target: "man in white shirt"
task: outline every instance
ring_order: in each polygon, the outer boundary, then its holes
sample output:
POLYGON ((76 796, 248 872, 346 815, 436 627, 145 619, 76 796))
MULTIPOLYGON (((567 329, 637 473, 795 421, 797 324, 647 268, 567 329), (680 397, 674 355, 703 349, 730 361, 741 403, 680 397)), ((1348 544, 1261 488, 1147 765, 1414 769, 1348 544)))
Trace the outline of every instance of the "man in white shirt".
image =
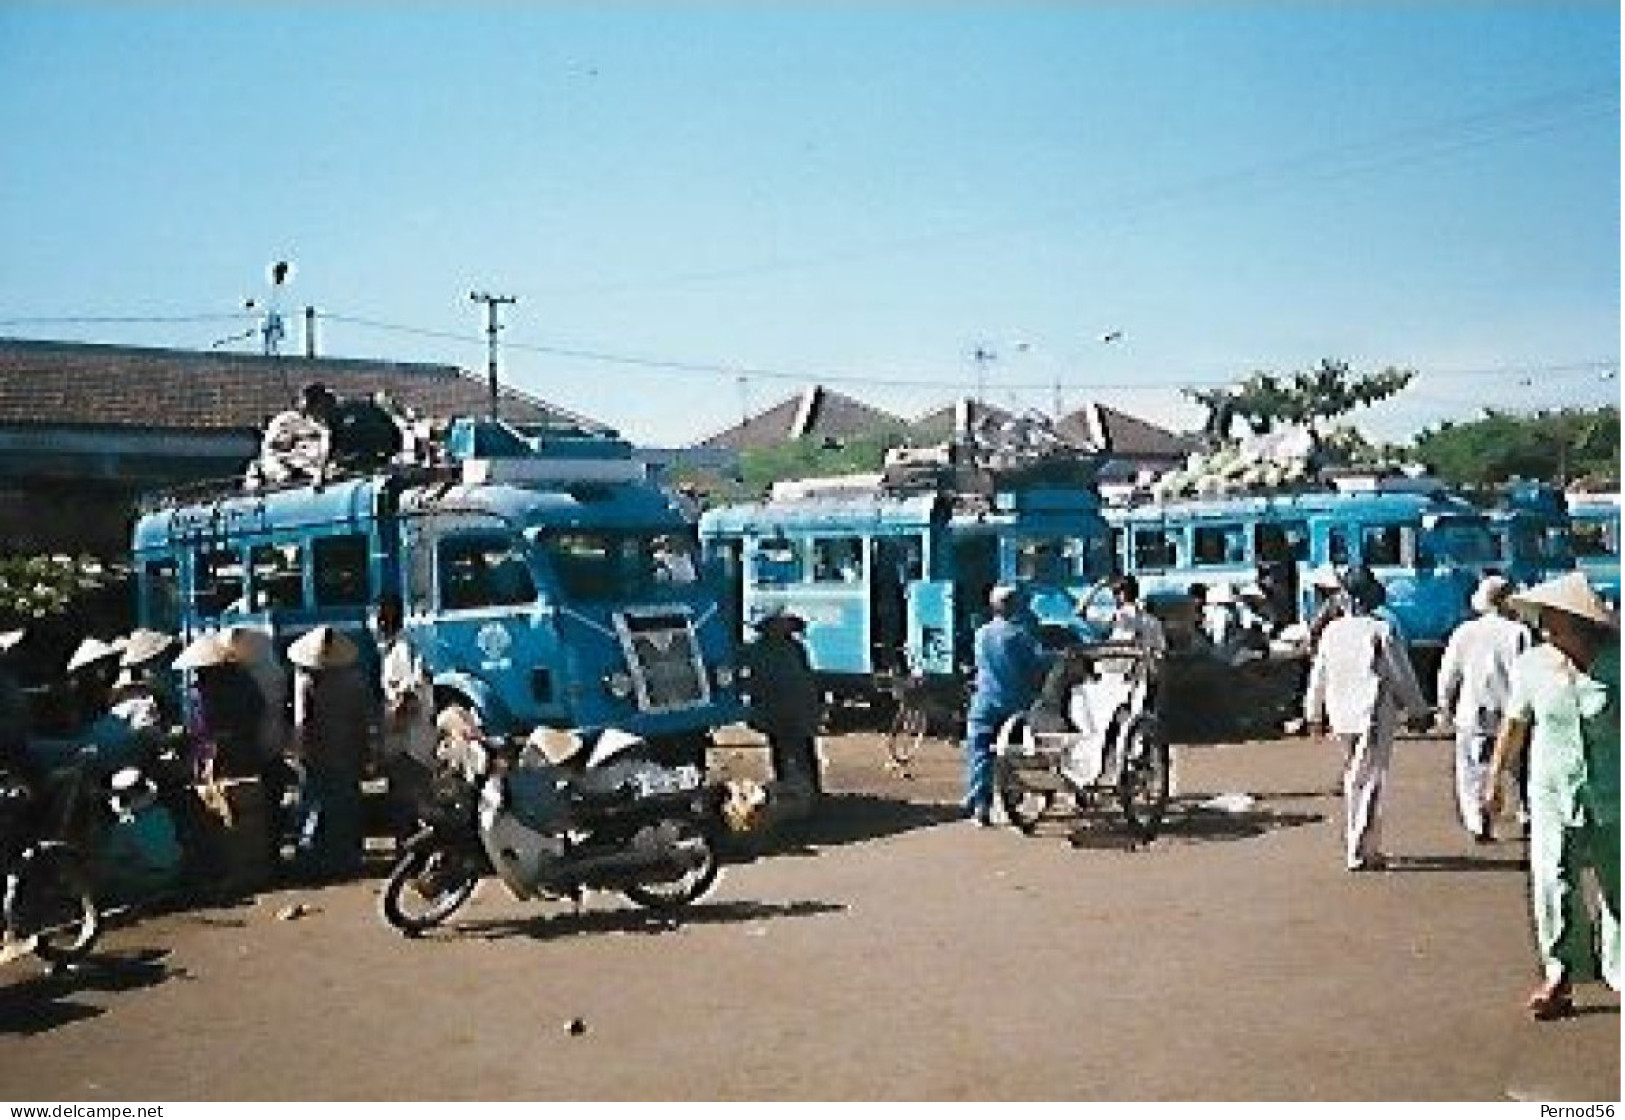
POLYGON ((1350 569, 1344 581, 1349 601, 1347 613, 1331 621, 1323 631, 1312 662, 1305 702, 1305 722, 1323 734, 1328 728, 1347 751, 1343 787, 1345 806, 1345 864, 1349 871, 1385 870, 1388 859, 1380 849, 1381 827, 1379 802, 1401 716, 1421 717, 1428 709, 1404 645, 1391 624, 1374 613, 1387 598, 1383 587, 1367 569, 1350 569))
POLYGON ((1471 601, 1479 616, 1460 625, 1450 636, 1439 669, 1437 695, 1441 723, 1448 719, 1455 734, 1455 769, 1458 812, 1464 828, 1481 844, 1493 841, 1493 822, 1483 811, 1490 758, 1509 695, 1513 661, 1531 644, 1529 629, 1513 617, 1507 604, 1513 588, 1505 578, 1493 575, 1482 580, 1471 601))

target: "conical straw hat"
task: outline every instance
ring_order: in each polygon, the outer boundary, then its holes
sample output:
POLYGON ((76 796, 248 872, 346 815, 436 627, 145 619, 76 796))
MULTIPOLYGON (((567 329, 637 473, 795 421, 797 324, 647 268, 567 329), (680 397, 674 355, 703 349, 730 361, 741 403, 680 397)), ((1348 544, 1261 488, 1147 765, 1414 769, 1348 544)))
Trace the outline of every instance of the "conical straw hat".
POLYGON ((107 658, 119 656, 121 651, 119 646, 93 637, 86 637, 68 660, 65 672, 72 673, 84 667, 107 658))
POLYGON ((192 670, 229 663, 233 660, 230 651, 223 640, 216 632, 202 633, 184 648, 173 664, 173 667, 180 670, 192 670))
POLYGON ((1584 573, 1576 571, 1545 582, 1513 595, 1510 600, 1516 606, 1524 609, 1557 610, 1603 626, 1618 628, 1618 620, 1591 586, 1584 573))
POLYGON ((172 635, 149 629, 136 629, 126 639, 120 663, 126 667, 136 667, 147 663, 161 656, 172 648, 177 640, 172 635))
POLYGON ((354 643, 342 633, 330 626, 321 626, 312 630, 289 646, 288 657, 293 664, 308 669, 323 669, 351 665, 357 660, 358 651, 354 643))

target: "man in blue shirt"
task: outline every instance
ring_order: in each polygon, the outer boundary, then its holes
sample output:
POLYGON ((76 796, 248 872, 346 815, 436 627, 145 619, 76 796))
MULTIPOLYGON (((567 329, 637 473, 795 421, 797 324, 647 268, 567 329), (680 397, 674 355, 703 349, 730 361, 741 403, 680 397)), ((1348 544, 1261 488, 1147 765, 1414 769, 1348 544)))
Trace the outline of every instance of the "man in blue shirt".
POLYGON ((993 744, 1001 725, 1011 716, 1027 709, 1035 698, 1053 657, 1039 644, 1022 594, 1017 588, 1002 585, 994 588, 988 599, 994 617, 977 630, 974 640, 975 684, 967 715, 967 788, 964 809, 981 826, 989 826, 993 794, 993 744))

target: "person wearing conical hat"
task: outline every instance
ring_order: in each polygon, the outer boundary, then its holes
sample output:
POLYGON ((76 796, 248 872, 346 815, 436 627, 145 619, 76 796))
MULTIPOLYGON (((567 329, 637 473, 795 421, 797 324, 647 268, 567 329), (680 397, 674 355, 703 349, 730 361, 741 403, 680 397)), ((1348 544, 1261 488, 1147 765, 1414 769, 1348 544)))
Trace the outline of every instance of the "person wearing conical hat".
POLYGON ((287 656, 294 667, 291 753, 304 768, 298 812, 296 871, 317 880, 356 874, 360 869, 363 845, 360 788, 372 706, 370 693, 358 666, 358 650, 353 640, 326 624, 312 630, 290 645, 287 656))
POLYGON ((150 629, 138 629, 125 638, 119 663, 122 669, 114 684, 112 712, 128 722, 139 731, 159 731, 177 723, 180 717, 180 708, 175 680, 170 664, 178 650, 174 636, 150 629))
POLYGON ((1526 999, 1527 1012, 1538 1021, 1565 1017, 1574 1011, 1573 985, 1599 976, 1616 991, 1620 989, 1619 798, 1620 760, 1619 639, 1617 618, 1578 571, 1510 596, 1511 605, 1536 617, 1543 641, 1521 655, 1514 664, 1509 701, 1491 763, 1484 810, 1493 816, 1502 807, 1501 779, 1524 751, 1528 752, 1529 867, 1532 910, 1543 981, 1526 999), (1586 871, 1596 878, 1601 913, 1594 924, 1585 900, 1586 871))
POLYGON ((1514 588, 1503 576, 1489 575, 1480 582, 1470 601, 1478 616, 1457 626, 1447 641, 1438 672, 1436 696, 1441 722, 1448 724, 1455 738, 1455 781, 1458 814, 1463 827, 1478 843, 1493 841, 1493 819, 1482 811, 1490 758, 1508 698, 1513 664, 1530 644, 1530 630, 1514 618, 1508 601, 1514 588))
POLYGON ((28 703, 13 665, 14 657, 27 633, 23 628, 0 632, 0 770, 14 774, 33 790, 38 790, 44 772, 28 750, 28 736, 30 724, 28 703))

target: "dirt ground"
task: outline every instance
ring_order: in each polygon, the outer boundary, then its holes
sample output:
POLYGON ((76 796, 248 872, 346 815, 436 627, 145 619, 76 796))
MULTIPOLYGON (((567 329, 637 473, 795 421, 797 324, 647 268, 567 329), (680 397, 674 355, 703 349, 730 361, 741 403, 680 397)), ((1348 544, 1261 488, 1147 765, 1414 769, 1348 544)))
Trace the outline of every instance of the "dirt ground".
MULTIPOLYGON (((1620 1097, 1620 1000, 1598 984, 1580 987, 1576 1017, 1547 1025, 1528 1022, 1521 1001, 1536 978, 1520 839, 1476 847, 1452 819, 1449 744, 1436 738, 1402 740, 1386 802, 1391 872, 1356 876, 1342 870, 1333 748, 1307 739, 1177 749, 1173 811, 1163 837, 1136 849, 1112 816, 1058 822, 1032 837, 957 820, 959 752, 928 741, 908 777, 890 770, 877 736, 849 735, 826 741, 831 800, 819 819, 734 858, 715 892, 675 925, 649 919, 614 896, 593 896, 579 915, 566 904, 516 903, 490 880, 449 929, 418 941, 399 937, 376 918, 377 879, 306 891, 276 890, 239 905, 137 918, 115 926, 91 966, 57 979, 27 960, 0 972, 0 1095, 16 1101, 587 1100, 1617 1101, 1620 1097), (1227 792, 1253 798, 1236 813, 1202 806, 1227 792)), ((732 774, 761 774, 761 750, 719 750, 713 763, 732 774)))

